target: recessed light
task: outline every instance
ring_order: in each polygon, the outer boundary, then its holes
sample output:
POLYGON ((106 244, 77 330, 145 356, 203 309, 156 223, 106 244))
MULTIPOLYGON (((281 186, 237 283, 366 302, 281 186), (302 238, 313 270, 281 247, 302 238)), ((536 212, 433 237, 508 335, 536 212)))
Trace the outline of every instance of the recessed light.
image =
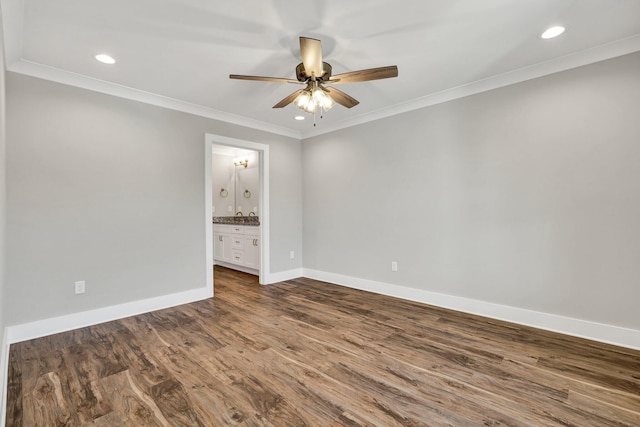
POLYGON ((560 26, 553 26, 544 31, 541 36, 542 39, 550 39, 558 36, 564 33, 565 29, 564 27, 560 26))
POLYGON ((302 121, 300 120, 305 120, 305 117, 303 116, 299 116, 301 115, 293 117, 296 119, 294 120, 302 121))
POLYGON ((115 59, 108 55, 104 54, 99 54, 95 56, 95 59, 103 63, 108 64, 113 64, 116 62, 115 59))

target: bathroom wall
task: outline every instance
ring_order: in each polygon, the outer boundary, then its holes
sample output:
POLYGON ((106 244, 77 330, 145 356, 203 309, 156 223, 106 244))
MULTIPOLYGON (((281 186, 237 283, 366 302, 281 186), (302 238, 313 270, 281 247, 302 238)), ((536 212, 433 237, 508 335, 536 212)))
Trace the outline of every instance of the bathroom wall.
POLYGON ((233 163, 233 156, 217 154, 212 154, 212 206, 213 216, 231 216, 235 214, 235 178, 234 171, 235 167, 233 163))

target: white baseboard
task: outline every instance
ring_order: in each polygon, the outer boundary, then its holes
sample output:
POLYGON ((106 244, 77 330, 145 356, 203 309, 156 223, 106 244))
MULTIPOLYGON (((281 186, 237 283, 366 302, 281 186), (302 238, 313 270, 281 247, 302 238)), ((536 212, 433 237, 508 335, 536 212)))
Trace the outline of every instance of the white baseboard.
POLYGON ((9 344, 71 330, 119 319, 205 299, 213 296, 212 287, 204 287, 187 291, 116 305, 83 312, 6 327, 5 339, 9 344))
POLYGON ((304 269, 302 274, 306 277, 337 284, 353 288, 459 311, 569 335, 624 347, 640 351, 640 330, 626 328, 519 308, 417 289, 311 269, 304 269))
POLYGON ((272 284, 293 279, 298 278, 303 276, 303 269, 301 268, 294 269, 275 273, 270 273, 265 284, 272 284))
MULTIPOLYGON (((213 297, 212 289, 207 287, 133 302, 52 318, 7 327, 4 339, 9 344, 67 331, 157 310, 213 297)), ((291 270, 269 274, 265 284, 269 284, 301 277, 303 269, 299 268, 291 270)), ((247 272, 255 273, 255 269, 247 272)))
POLYGON ((0 426, 4 426, 6 422, 7 389, 8 385, 8 372, 9 352, 9 348, 10 344, 7 339, 8 332, 7 329, 9 328, 5 328, 2 341, 2 345, 0 357, 0 369, 2 369, 2 373, 0 375, 2 385, 2 389, 0 391, 0 400, 1 404, 0 415, 0 426))

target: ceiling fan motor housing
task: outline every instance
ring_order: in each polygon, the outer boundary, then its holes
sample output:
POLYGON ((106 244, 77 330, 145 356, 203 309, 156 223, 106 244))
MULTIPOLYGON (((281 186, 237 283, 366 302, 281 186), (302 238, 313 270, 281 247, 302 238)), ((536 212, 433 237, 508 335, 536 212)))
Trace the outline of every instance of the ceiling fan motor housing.
MULTIPOLYGON (((305 73, 304 65, 305 64, 301 63, 296 66, 296 74, 297 80, 301 82, 305 82, 310 79, 305 73)), ((326 81, 331 77, 332 73, 332 68, 330 64, 323 62, 323 68, 324 74, 321 76, 316 76, 316 79, 326 81)))

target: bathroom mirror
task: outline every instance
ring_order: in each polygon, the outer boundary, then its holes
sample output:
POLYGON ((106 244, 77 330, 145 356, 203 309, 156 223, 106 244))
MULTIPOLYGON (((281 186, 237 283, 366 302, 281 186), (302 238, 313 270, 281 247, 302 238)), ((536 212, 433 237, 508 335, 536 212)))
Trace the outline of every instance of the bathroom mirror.
POLYGON ((256 167, 236 167, 235 182, 235 212, 241 212, 245 215, 249 215, 251 213, 257 216, 258 204, 259 184, 259 169, 256 164, 256 167))
POLYGON ((258 152, 231 147, 214 145, 212 153, 212 216, 249 216, 258 215, 259 197, 259 157, 258 152))

